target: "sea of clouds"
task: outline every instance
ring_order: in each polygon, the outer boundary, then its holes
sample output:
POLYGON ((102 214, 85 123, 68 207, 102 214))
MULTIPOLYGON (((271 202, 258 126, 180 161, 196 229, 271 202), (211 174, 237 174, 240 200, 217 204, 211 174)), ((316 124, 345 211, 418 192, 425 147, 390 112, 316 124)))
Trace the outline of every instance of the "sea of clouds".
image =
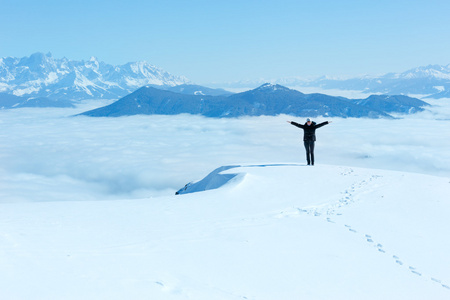
MULTIPOLYGON (((94 118, 74 115, 108 103, 105 101, 88 101, 75 108, 26 108, 0 111, 0 202, 104 200, 155 197, 163 195, 170 195, 190 181, 199 180, 217 167, 233 164, 276 163, 305 163, 305 153, 302 141, 302 130, 285 122, 289 120, 304 122, 302 118, 283 115, 275 117, 248 117, 233 119, 215 119, 191 115, 163 116, 158 115, 148 116, 143 115, 115 118, 94 118)), ((428 101, 434 105, 424 112, 409 116, 399 116, 397 120, 369 119, 315 118, 316 123, 328 120, 334 122, 317 130, 316 155, 316 164, 330 164, 424 173, 432 175, 450 177, 450 99, 428 101)))

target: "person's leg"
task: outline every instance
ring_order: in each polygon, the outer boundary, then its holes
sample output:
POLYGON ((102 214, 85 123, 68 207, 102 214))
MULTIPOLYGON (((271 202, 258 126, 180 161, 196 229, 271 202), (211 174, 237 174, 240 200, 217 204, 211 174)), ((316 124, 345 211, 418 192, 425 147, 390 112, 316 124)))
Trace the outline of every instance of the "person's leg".
POLYGON ((311 160, 311 164, 314 165, 314 149, 315 143, 316 142, 312 141, 310 143, 310 152, 311 160))
POLYGON ((307 164, 309 165, 311 164, 310 155, 310 141, 304 141, 305 151, 306 149, 306 154, 307 164))

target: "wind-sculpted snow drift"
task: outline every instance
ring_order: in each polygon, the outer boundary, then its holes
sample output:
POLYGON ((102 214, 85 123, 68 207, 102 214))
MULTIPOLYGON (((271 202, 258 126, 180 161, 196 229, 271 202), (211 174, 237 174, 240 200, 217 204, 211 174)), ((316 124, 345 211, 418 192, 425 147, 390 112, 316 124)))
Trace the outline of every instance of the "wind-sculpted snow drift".
POLYGON ((239 165, 223 166, 218 168, 213 171, 203 179, 199 181, 195 182, 191 182, 187 184, 181 189, 176 192, 176 195, 192 193, 210 190, 219 188, 229 183, 233 180, 240 178, 242 179, 242 174, 237 174, 225 173, 223 172, 234 168, 251 167, 288 166, 298 166, 298 164, 267 164, 265 165, 239 165))
POLYGON ((221 187, 229 182, 237 176, 237 174, 222 174, 222 171, 228 170, 233 168, 240 167, 237 165, 235 166, 226 166, 220 167, 215 170, 203 179, 195 183, 190 183, 186 184, 183 188, 176 192, 176 194, 184 194, 197 192, 220 188, 221 187))

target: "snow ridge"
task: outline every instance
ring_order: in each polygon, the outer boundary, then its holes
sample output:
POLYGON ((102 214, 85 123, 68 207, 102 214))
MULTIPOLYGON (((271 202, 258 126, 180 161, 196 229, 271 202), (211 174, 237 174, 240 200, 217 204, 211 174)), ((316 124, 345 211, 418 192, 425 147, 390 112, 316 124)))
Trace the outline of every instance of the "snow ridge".
POLYGON ((228 173, 221 173, 230 169, 246 167, 248 168, 259 167, 289 166, 295 166, 298 164, 264 164, 262 165, 238 165, 222 166, 218 168, 213 171, 200 181, 195 182, 191 182, 187 184, 181 189, 176 192, 176 195, 187 194, 216 189, 220 188, 225 185, 229 183, 234 179, 241 179, 244 177, 239 175, 241 174, 235 173, 232 174, 228 173))

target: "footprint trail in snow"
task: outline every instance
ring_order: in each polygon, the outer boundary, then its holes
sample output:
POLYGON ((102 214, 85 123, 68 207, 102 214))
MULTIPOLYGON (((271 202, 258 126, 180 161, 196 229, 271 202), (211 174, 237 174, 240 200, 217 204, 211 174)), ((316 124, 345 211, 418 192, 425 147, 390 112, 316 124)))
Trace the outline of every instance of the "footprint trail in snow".
MULTIPOLYGON (((330 223, 338 225, 340 224, 331 217, 338 217, 342 215, 338 210, 358 202, 359 200, 355 195, 361 190, 374 182, 383 176, 373 175, 368 178, 354 183, 342 193, 343 195, 338 201, 317 207, 297 208, 290 213, 282 212, 283 216, 307 215, 315 217, 321 217, 325 215, 325 220, 330 223)), ((371 234, 363 233, 361 236, 366 242, 371 244, 376 251, 391 258, 399 267, 404 267, 414 275, 426 278, 435 283, 440 285, 444 288, 450 290, 450 285, 444 283, 439 279, 429 275, 426 276, 415 267, 407 264, 395 254, 388 251, 384 248, 383 244, 376 241, 371 234)), ((348 224, 344 224, 344 229, 353 234, 360 234, 359 231, 348 224)), ((349 176, 354 174, 354 170, 350 168, 341 173, 342 176, 349 176)))

